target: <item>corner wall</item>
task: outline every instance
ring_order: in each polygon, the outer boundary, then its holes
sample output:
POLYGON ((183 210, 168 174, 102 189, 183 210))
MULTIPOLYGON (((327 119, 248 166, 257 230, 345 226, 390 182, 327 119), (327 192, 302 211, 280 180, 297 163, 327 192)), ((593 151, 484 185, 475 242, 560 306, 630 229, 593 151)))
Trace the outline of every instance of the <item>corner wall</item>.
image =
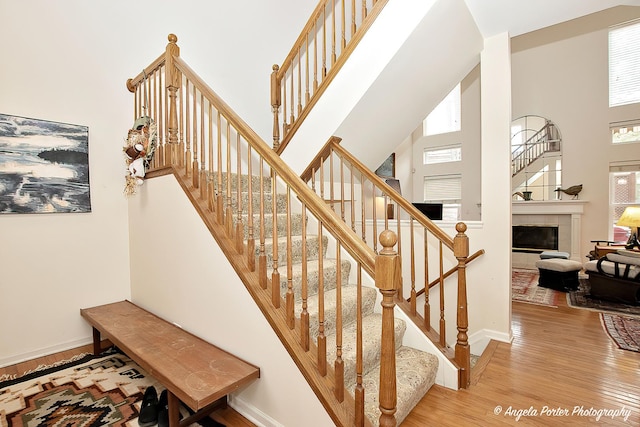
POLYGON ((258 425, 326 427, 333 423, 250 295, 172 174, 147 181, 130 203, 132 301, 165 319, 260 368, 260 378, 247 387, 233 394, 230 405, 258 425))

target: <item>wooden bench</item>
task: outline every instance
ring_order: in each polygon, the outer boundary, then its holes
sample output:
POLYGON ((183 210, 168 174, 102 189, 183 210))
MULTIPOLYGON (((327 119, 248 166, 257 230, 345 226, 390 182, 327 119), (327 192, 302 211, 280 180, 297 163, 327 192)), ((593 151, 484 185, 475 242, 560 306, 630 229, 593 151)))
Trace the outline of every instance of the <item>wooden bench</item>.
POLYGON ((171 427, 187 426, 208 415, 215 410, 226 406, 228 394, 258 378, 261 374, 258 368, 160 318, 128 301, 114 303, 80 310, 82 316, 93 328, 93 338, 94 354, 98 355, 102 351, 100 343, 102 334, 164 386, 167 390, 169 410, 169 422, 171 427), (180 401, 196 412, 180 422, 179 418, 179 407, 180 401))

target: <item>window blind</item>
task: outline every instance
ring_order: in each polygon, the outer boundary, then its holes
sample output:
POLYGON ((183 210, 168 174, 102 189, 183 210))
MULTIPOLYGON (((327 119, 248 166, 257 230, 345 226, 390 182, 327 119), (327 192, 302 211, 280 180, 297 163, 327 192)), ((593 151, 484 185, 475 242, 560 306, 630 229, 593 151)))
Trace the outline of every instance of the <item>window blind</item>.
POLYGON ((612 27, 609 31, 609 105, 610 107, 623 105, 640 102, 640 21, 634 21, 633 23, 622 26, 612 27))

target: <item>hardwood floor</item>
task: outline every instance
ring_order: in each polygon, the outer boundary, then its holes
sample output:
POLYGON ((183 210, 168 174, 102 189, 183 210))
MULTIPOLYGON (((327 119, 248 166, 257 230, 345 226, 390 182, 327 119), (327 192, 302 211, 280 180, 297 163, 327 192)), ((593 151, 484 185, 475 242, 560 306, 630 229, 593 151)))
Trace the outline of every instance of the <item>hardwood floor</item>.
POLYGON ((602 329, 598 312, 575 309, 567 306, 565 297, 561 296, 558 308, 545 307, 522 303, 513 303, 513 343, 491 343, 472 372, 472 386, 467 390, 454 391, 437 386, 433 387, 401 425, 402 427, 447 426, 555 425, 604 425, 640 426, 640 353, 618 349, 602 329), (588 415, 591 409, 606 411, 629 411, 617 416, 602 414, 598 421, 597 415, 588 415), (556 411, 556 415, 542 414, 545 407, 556 411), (530 412, 517 419, 517 410, 530 412))
MULTIPOLYGON (((598 313, 568 307, 562 296, 558 309, 513 302, 513 343, 491 343, 472 372, 472 386, 467 390, 453 391, 435 385, 400 427, 448 426, 559 425, 640 426, 640 353, 621 350, 610 340, 601 326, 598 313), (629 410, 626 421, 623 414, 613 417, 604 413, 598 420, 596 415, 587 415, 590 409, 606 411, 629 410), (544 407, 569 414, 542 415, 544 407), (517 411, 531 411, 517 419, 517 411), (572 414, 576 408, 583 413, 572 414), (502 412, 496 414, 499 405, 502 412)), ((0 374, 19 374, 42 363, 50 364, 83 351, 91 352, 91 346, 82 348, 0 369, 0 374)), ((230 408, 215 413, 213 417, 228 426, 252 427, 252 423, 230 408)))

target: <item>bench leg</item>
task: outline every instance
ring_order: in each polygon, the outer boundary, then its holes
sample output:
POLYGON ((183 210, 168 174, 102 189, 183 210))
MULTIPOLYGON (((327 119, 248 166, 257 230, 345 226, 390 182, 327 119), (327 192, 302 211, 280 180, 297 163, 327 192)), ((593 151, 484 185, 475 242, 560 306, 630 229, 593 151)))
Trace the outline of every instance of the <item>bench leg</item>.
POLYGON ((102 351, 101 346, 101 334, 99 330, 94 327, 93 330, 93 352, 95 356, 96 356, 100 355, 102 351))
POLYGON ((180 401, 172 392, 167 389, 167 393, 169 422, 170 427, 180 427, 180 418, 179 420, 180 413, 179 408, 180 410, 180 401))

